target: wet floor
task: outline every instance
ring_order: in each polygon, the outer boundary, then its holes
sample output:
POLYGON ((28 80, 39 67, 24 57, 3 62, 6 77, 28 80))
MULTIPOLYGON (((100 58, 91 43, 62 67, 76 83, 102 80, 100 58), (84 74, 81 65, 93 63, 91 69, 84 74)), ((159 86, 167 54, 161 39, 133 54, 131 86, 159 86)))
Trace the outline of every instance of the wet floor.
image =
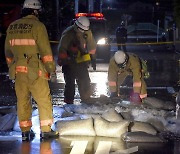
MULTIPOLYGON (((180 154, 180 142, 177 140, 173 140, 166 143, 127 143, 123 142, 119 139, 114 138, 92 137, 69 137, 60 137, 57 139, 46 141, 41 142, 38 135, 36 137, 32 142, 21 142, 21 135, 17 133, 18 134, 12 134, 2 135, 0 138, 0 144, 1 154, 34 154, 39 153, 44 154, 48 153, 59 154, 94 154, 125 153, 150 154, 180 154)), ((179 55, 173 51, 165 51, 167 50, 156 51, 154 48, 150 50, 149 47, 142 49, 137 52, 137 50, 133 51, 133 47, 127 49, 132 49, 132 52, 136 52, 139 55, 148 61, 148 67, 151 75, 150 79, 146 80, 148 87, 148 92, 150 96, 155 96, 159 97, 163 99, 174 99, 171 97, 173 92, 178 90, 177 82, 179 79, 179 55)), ((92 97, 98 97, 102 95, 109 96, 109 93, 107 83, 107 74, 108 64, 102 63, 97 64, 97 71, 93 72, 91 68, 89 69, 92 86, 92 97)), ((16 105, 16 98, 14 90, 14 83, 8 79, 7 71, 1 71, 0 78, 0 105, 5 106, 16 105)), ((50 83, 50 87, 54 105, 63 105, 63 100, 64 84, 63 75, 61 72, 61 67, 57 67, 57 74, 58 78, 57 83, 50 83)), ((123 92, 126 96, 132 88, 131 81, 127 79, 121 88, 122 88, 122 94, 123 92)), ((78 91, 76 86, 75 101, 80 101, 78 91)))
POLYGON ((67 136, 63 136, 65 137, 60 137, 57 139, 48 140, 44 141, 41 141, 37 138, 30 142, 22 142, 19 137, 15 137, 10 139, 5 139, 0 138, 0 144, 1 154, 125 154, 129 153, 140 154, 179 154, 180 152, 180 142, 158 143, 126 143, 117 138, 97 137, 67 136))

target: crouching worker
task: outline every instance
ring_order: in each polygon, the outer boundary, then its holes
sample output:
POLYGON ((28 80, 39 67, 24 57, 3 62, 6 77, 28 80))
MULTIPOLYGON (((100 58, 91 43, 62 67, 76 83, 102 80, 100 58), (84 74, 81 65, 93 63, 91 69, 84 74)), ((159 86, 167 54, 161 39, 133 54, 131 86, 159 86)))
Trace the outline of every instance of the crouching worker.
POLYGON ((40 134, 40 138, 43 139, 59 136, 58 132, 51 130, 51 126, 53 122, 52 102, 48 82, 49 76, 54 76, 55 72, 55 64, 49 42, 47 31, 43 23, 40 22, 38 18, 39 12, 41 9, 41 3, 37 0, 25 0, 23 7, 22 14, 22 18, 10 24, 7 30, 7 34, 5 44, 5 51, 6 59, 9 69, 9 75, 10 79, 15 80, 15 88, 17 99, 17 112, 19 123, 22 133, 22 140, 25 141, 32 140, 34 136, 34 132, 31 130, 32 124, 31 118, 32 114, 31 95, 37 103, 38 107, 40 122, 41 133, 40 134))
POLYGON ((128 75, 134 76, 133 77, 133 91, 130 95, 130 101, 136 103, 141 103, 143 98, 147 97, 146 84, 144 80, 144 79, 141 66, 140 59, 137 55, 129 53, 126 53, 120 50, 118 51, 117 51, 111 59, 110 62, 108 70, 108 82, 111 95, 110 97, 116 97, 120 95, 120 89, 119 91, 120 86, 128 75))

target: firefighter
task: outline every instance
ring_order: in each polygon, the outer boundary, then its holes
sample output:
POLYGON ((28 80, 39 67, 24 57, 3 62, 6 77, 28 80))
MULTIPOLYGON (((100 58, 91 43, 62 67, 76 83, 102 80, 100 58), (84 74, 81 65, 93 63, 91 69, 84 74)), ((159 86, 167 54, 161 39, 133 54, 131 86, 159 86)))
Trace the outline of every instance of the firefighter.
POLYGON ((22 141, 33 139, 34 133, 31 129, 32 125, 31 116, 32 115, 31 96, 37 103, 39 113, 40 121, 40 127, 41 129, 40 138, 43 139, 54 137, 56 137, 60 134, 50 129, 53 122, 52 102, 48 82, 49 76, 55 76, 55 71, 56 69, 48 37, 47 31, 44 24, 40 22, 38 18, 41 10, 41 3, 37 0, 25 0, 23 5, 22 14, 22 18, 15 21, 10 24, 7 30, 7 34, 5 42, 5 53, 6 59, 9 69, 9 75, 10 79, 15 80, 15 88, 17 99, 17 111, 19 122, 20 127, 22 132, 22 141))
MULTIPOLYGON (((65 85, 64 98, 64 102, 68 104, 73 104, 75 92, 75 81, 77 82, 78 88, 80 95, 81 100, 83 101, 87 101, 90 97, 90 79, 88 71, 88 67, 91 60, 94 61, 95 57, 96 48, 96 44, 94 38, 90 29, 89 30, 90 23, 88 18, 84 16, 80 16, 75 22, 72 26, 67 27, 63 33, 59 43, 58 49, 59 53, 58 58, 58 64, 62 67, 62 71, 64 75, 65 85)), ((95 63, 92 64, 94 71, 96 68, 95 63)))
POLYGON ((127 29, 125 27, 124 22, 121 22, 120 28, 119 26, 116 30, 116 38, 118 49, 119 50, 123 50, 124 52, 128 51, 126 49, 126 44, 125 44, 127 41, 127 29))
POLYGON ((111 95, 110 97, 115 97, 120 96, 120 92, 119 90, 120 86, 128 75, 134 76, 133 77, 133 91, 130 95, 130 101, 136 103, 141 103, 143 98, 147 97, 146 84, 144 80, 142 71, 140 70, 142 69, 141 67, 140 60, 138 56, 132 53, 125 53, 124 51, 118 50, 111 59, 110 62, 108 70, 108 82, 111 95))

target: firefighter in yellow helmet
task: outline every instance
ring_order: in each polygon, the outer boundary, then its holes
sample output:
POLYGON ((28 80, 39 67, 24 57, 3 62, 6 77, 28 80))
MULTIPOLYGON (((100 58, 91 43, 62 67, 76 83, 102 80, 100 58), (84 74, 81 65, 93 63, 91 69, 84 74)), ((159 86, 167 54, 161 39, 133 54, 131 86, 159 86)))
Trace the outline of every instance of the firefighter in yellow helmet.
MULTIPOLYGON (((88 66, 89 62, 93 59, 94 60, 96 49, 96 44, 94 38, 90 29, 89 30, 90 23, 88 18, 83 16, 77 19, 73 25, 65 29, 60 40, 58 48, 59 53, 58 60, 58 64, 63 67, 62 68, 62 72, 64 73, 65 85, 64 98, 64 102, 68 104, 73 104, 75 92, 75 79, 77 83, 80 96, 82 101, 88 100, 90 97, 90 79, 88 71, 88 66)), ((94 65, 93 66, 94 71, 96 69, 94 65)))
POLYGON ((124 51, 118 50, 111 59, 110 62, 108 70, 108 82, 111 95, 110 97, 116 97, 120 95, 120 91, 119 90, 120 86, 128 75, 134 76, 133 77, 133 91, 130 95, 130 101, 134 102, 135 103, 141 103, 143 98, 147 97, 146 84, 144 80, 140 60, 138 56, 132 53, 125 53, 124 51))
POLYGON ((52 137, 57 137, 58 133, 51 130, 51 126, 53 122, 52 103, 48 81, 49 77, 54 74, 56 69, 55 64, 49 42, 47 31, 43 23, 40 22, 38 18, 41 7, 41 3, 37 0, 25 0, 23 7, 22 14, 22 18, 17 20, 10 24, 7 30, 7 34, 5 44, 5 53, 6 59, 9 69, 9 75, 10 79, 15 80, 15 88, 17 99, 17 111, 19 122, 20 127, 22 132, 22 140, 31 140, 35 134, 31 130, 32 123, 31 118, 32 114, 31 95, 37 103, 40 119, 40 124, 41 132, 40 137, 45 139, 52 137))

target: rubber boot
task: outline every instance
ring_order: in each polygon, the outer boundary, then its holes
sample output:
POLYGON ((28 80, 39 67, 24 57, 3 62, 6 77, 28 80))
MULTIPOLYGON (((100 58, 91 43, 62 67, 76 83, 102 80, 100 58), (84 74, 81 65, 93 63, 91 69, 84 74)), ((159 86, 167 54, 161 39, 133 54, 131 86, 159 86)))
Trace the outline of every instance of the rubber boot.
POLYGON ((59 137, 59 133, 56 131, 51 130, 50 132, 41 132, 40 137, 42 139, 46 139, 55 138, 59 137))
POLYGON ((22 132, 22 141, 30 141, 34 139, 35 135, 35 134, 31 129, 30 131, 22 132))

